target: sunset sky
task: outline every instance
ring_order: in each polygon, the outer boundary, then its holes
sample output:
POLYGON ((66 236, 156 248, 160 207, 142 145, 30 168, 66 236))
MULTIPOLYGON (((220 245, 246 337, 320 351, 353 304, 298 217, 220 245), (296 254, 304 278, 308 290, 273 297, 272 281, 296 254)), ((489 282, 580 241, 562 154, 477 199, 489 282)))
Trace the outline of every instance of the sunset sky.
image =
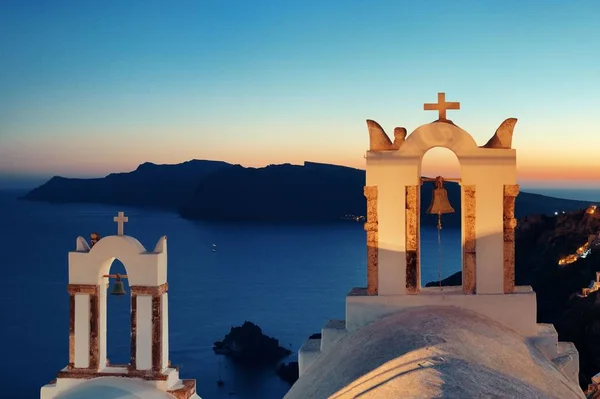
MULTIPOLYGON (((448 111, 448 117, 471 134, 482 146, 505 118, 518 117, 513 144, 518 152, 519 180, 522 185, 600 187, 600 132, 597 126, 600 104, 600 1, 570 1, 333 1, 83 1, 1 1, 0 11, 0 186, 58 175, 78 177, 133 170, 142 162, 177 163, 191 159, 215 159, 252 166, 309 160, 363 168, 368 142, 366 119, 376 119, 391 136, 394 126, 405 126, 409 132, 438 118, 435 112, 423 111, 423 103, 436 101, 437 92, 446 92, 447 101, 460 101, 461 111, 448 111)), ((456 176, 458 160, 447 150, 431 150, 424 161, 424 173, 456 176)))

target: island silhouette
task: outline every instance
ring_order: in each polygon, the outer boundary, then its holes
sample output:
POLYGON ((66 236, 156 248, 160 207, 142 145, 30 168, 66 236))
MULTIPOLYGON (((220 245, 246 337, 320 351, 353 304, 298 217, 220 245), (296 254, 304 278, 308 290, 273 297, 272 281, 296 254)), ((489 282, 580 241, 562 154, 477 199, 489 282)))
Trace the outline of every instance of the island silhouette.
MULTIPOLYGON (((280 164, 257 168, 245 167, 221 161, 203 160, 191 160, 180 164, 160 165, 147 162, 130 172, 110 174, 103 178, 71 178, 56 176, 20 198, 27 200, 54 203, 87 203, 147 207, 178 212, 182 217, 193 220, 248 222, 293 222, 326 223, 344 220, 363 221, 360 217, 365 215, 366 201, 363 192, 365 181, 365 170, 322 163, 306 162, 302 165, 280 164)), ((532 214, 549 214, 586 208, 590 202, 555 198, 521 191, 516 200, 516 218, 532 214)), ((444 215, 444 226, 460 226, 460 188, 457 183, 447 182, 445 186, 450 202, 457 212, 444 215)), ((422 187, 421 215, 423 225, 436 226, 436 216, 425 214, 434 188, 432 184, 424 183, 422 187)))

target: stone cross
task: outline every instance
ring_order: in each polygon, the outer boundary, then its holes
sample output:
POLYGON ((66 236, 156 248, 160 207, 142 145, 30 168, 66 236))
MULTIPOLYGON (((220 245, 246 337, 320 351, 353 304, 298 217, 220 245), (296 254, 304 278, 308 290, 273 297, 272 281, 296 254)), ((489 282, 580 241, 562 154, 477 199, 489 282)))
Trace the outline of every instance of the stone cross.
POLYGON ((437 110, 439 113, 439 120, 447 120, 446 115, 446 110, 451 109, 456 109, 456 110, 460 109, 460 102, 445 102, 445 93, 438 93, 438 102, 434 104, 428 103, 424 104, 424 110, 437 110))
POLYGON ((118 236, 122 236, 125 234, 123 233, 124 227, 124 223, 128 222, 128 217, 124 217, 124 212, 118 212, 118 216, 114 217, 113 220, 114 222, 118 223, 118 236))

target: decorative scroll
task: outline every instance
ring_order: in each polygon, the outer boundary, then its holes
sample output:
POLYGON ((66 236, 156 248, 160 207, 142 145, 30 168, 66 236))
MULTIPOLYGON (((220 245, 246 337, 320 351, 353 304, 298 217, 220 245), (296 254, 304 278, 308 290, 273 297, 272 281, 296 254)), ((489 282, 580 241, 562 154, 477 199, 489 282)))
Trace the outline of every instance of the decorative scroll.
POLYGON ((504 226, 503 233, 504 242, 503 255, 503 270, 504 292, 506 294, 514 292, 515 286, 515 230, 517 222, 514 216, 515 200, 519 192, 519 185, 505 185, 504 188, 503 213, 504 226))
POLYGON ((364 186, 364 194, 367 199, 367 221, 364 226, 367 233, 367 291, 368 295, 378 295, 378 230, 377 195, 378 193, 377 186, 364 186))
POLYGON ((162 312, 161 305, 162 295, 158 296, 154 296, 152 299, 152 368, 154 371, 158 371, 162 369, 162 338, 163 340, 162 331, 162 312))
POLYGON ((419 248, 419 200, 420 184, 413 186, 406 186, 405 192, 406 216, 405 234, 406 266, 406 289, 409 294, 414 294, 418 293, 420 286, 419 248))
POLYGON ((99 337, 99 300, 98 295, 90 295, 90 325, 89 348, 89 369, 98 369, 99 365, 99 344, 100 346, 99 337))
POLYGON ((476 294, 476 190, 474 185, 464 185, 462 188, 464 196, 463 210, 464 232, 463 262, 462 271, 462 280, 463 292, 466 294, 476 294))

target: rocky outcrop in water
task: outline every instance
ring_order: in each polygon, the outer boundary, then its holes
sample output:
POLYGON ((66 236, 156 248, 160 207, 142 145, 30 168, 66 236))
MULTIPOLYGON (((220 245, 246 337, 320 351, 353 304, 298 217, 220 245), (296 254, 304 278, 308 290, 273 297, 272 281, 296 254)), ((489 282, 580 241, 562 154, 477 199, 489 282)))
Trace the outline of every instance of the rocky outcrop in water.
POLYGON ((287 382, 292 385, 298 380, 299 376, 299 366, 298 362, 294 361, 295 362, 290 362, 286 364, 285 363, 281 363, 277 371, 277 375, 283 380, 287 382))
POLYGON ((272 365, 292 353, 290 350, 280 346, 277 339, 264 335, 260 327, 249 321, 245 321, 243 325, 239 327, 231 327, 230 332, 226 335, 222 341, 214 342, 213 349, 215 353, 225 355, 237 362, 249 365, 272 365))

